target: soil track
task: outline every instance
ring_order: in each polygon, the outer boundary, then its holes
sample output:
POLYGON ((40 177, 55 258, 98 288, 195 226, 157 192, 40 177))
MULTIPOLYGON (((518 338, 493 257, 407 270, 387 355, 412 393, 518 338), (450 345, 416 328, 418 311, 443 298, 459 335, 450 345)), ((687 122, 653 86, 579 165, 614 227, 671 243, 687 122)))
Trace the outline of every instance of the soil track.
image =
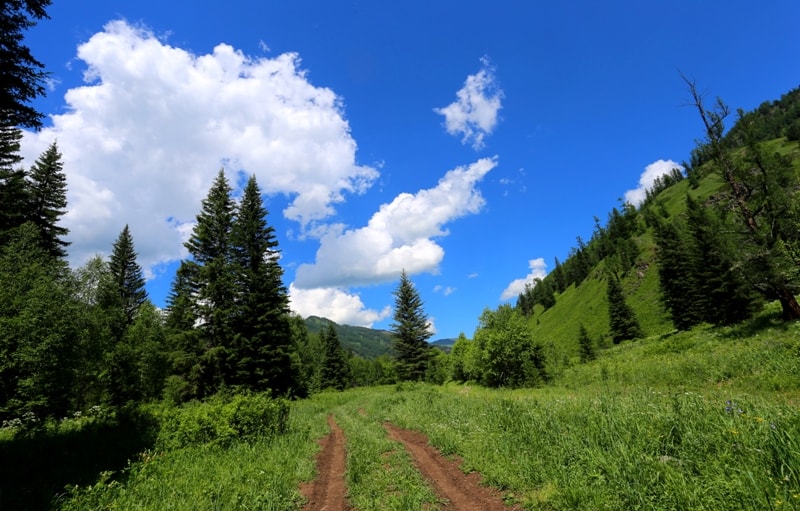
MULTIPOLYGON (((390 438, 403 444, 412 456, 416 467, 432 485, 436 493, 444 501, 444 511, 518 511, 522 508, 505 506, 499 491, 481 485, 480 475, 476 473, 464 474, 459 467, 459 463, 444 457, 436 449, 429 445, 427 437, 423 434, 415 431, 399 428, 386 422, 384 426, 390 438)), ((316 458, 317 476, 313 482, 302 484, 300 491, 308 500, 302 511, 349 511, 353 509, 346 500, 346 488, 344 475, 346 468, 345 437, 342 430, 336 423, 332 415, 327 417, 331 432, 320 440, 321 449, 316 458)))
POLYGON ((481 479, 479 474, 475 473, 466 474, 461 471, 458 463, 442 456, 438 450, 429 445, 427 437, 423 434, 415 431, 402 429, 386 422, 384 426, 392 439, 402 442, 413 457, 417 468, 432 484, 436 492, 445 502, 444 510, 453 511, 504 511, 519 510, 519 507, 510 507, 505 505, 499 492, 480 484, 481 479))
POLYGON ((346 468, 345 440, 343 432, 330 414, 327 419, 331 432, 320 441, 321 449, 316 458, 317 476, 313 482, 301 485, 301 492, 308 500, 302 510, 306 511, 348 511, 352 509, 345 498, 346 490, 344 476, 346 468))

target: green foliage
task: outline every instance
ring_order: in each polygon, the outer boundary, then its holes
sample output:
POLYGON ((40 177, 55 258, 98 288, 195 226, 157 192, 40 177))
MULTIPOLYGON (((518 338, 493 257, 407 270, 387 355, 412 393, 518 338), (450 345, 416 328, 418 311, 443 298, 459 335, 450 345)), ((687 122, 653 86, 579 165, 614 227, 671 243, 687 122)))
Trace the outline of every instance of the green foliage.
POLYGON ((272 399, 264 394, 236 394, 230 397, 216 395, 204 402, 191 402, 179 407, 162 408, 157 413, 160 425, 155 446, 160 449, 178 449, 186 446, 207 444, 220 445, 229 445, 239 439, 255 439, 261 437, 271 437, 282 433, 286 430, 289 411, 288 403, 279 399, 272 399))
POLYGON ((800 273, 794 248, 800 242, 796 227, 797 210, 795 197, 800 179, 787 156, 769 151, 760 138, 758 127, 740 111, 739 129, 743 146, 736 151, 732 151, 730 141, 723 138, 725 120, 729 113, 727 107, 719 98, 711 109, 706 106, 702 95, 697 90, 694 82, 685 78, 693 102, 703 123, 709 161, 718 171, 727 185, 726 193, 719 202, 720 216, 724 218, 730 229, 730 244, 735 247, 734 266, 751 285, 768 300, 777 300, 782 304, 784 320, 800 320, 800 307, 794 295, 800 290, 800 273))
POLYGON ((541 344, 535 342, 524 317, 520 311, 506 304, 501 306, 495 311, 486 309, 482 315, 474 336, 475 349, 479 361, 477 371, 480 375, 479 380, 482 384, 492 387, 511 387, 534 386, 547 381, 549 377, 545 368, 545 357, 541 344))
POLYGON ((305 395, 312 380, 299 372, 306 369, 308 360, 298 355, 297 326, 289 316, 288 293, 282 282, 283 271, 278 262, 279 254, 273 228, 268 226, 259 188, 254 177, 250 177, 238 208, 231 197, 231 188, 221 169, 204 202, 192 235, 186 245, 192 259, 181 262, 168 301, 169 316, 167 322, 174 366, 179 379, 171 379, 171 398, 176 399, 188 392, 195 397, 209 396, 226 386, 257 391, 270 391, 276 395, 305 395))
POLYGON ((23 158, 19 154, 22 133, 20 129, 14 126, 8 126, 0 121, 0 244, 5 244, 12 230, 25 222, 30 198, 30 192, 27 180, 27 174, 24 169, 19 166, 23 158))
POLYGON ((68 229, 58 225, 58 221, 66 212, 67 201, 66 196, 66 176, 63 170, 62 157, 58 150, 56 143, 52 143, 48 148, 36 161, 28 174, 29 182, 30 203, 27 209, 27 218, 36 225, 40 232, 40 242, 44 250, 54 257, 66 257, 65 249, 70 243, 62 239, 69 233, 68 229))
POLYGON ((585 363, 596 359, 596 350, 594 342, 589 335, 582 323, 579 327, 578 340, 580 351, 580 360, 585 363))
POLYGON ((428 319, 424 312, 422 299, 403 269, 398 287, 394 292, 395 298, 394 322, 392 328, 394 339, 394 349, 398 365, 397 368, 400 378, 406 380, 422 380, 425 376, 432 353, 432 349, 427 341, 431 335, 428 319))
POLYGON ((307 330, 311 334, 317 334, 326 328, 328 324, 332 324, 344 349, 364 358, 373 359, 383 355, 391 355, 393 340, 391 332, 384 330, 379 330, 363 327, 338 324, 328 319, 312 316, 304 319, 307 330))
POLYGON ((643 334, 635 313, 625 300, 621 284, 616 275, 609 275, 608 279, 607 296, 609 312, 609 329, 612 340, 616 344, 624 340, 632 340, 641 338, 643 334))
POLYGON ((111 306, 119 307, 124 315, 126 328, 132 324, 140 307, 147 301, 147 293, 145 289, 145 281, 142 269, 137 262, 137 254, 135 250, 132 236, 126 224, 113 245, 108 267, 113 285, 113 289, 110 294, 111 306))
POLYGON ((289 320, 288 292, 282 281, 283 271, 278 262, 280 256, 274 230, 266 221, 267 212, 264 207, 255 177, 251 176, 244 190, 243 196, 231 228, 230 239, 235 286, 236 305, 232 328, 234 340, 228 354, 232 373, 226 382, 257 391, 271 389, 276 395, 285 395, 295 388, 298 377, 292 358, 293 345, 292 330, 289 320))
POLYGON ((330 323, 327 329, 320 336, 320 340, 324 350, 325 356, 321 372, 321 390, 328 389, 343 390, 350 384, 351 376, 351 368, 349 364, 347 355, 341 345, 337 336, 336 331, 330 323))
POLYGON ((64 263, 51 257, 40 247, 38 230, 32 223, 27 223, 16 230, 10 242, 0 249, 0 417, 6 418, 21 415, 28 410, 40 417, 65 415, 76 396, 74 387, 81 335, 81 315, 71 295, 68 269, 64 263))
POLYGON ((47 76, 43 64, 32 55, 29 48, 24 44, 24 31, 36 25, 37 21, 48 17, 46 9, 51 4, 50 0, 9 0, 4 2, 0 17, 0 65, 4 85, 0 94, 0 112, 3 112, 3 118, 0 122, 4 125, 42 128, 42 114, 28 103, 45 94, 45 83, 47 76))

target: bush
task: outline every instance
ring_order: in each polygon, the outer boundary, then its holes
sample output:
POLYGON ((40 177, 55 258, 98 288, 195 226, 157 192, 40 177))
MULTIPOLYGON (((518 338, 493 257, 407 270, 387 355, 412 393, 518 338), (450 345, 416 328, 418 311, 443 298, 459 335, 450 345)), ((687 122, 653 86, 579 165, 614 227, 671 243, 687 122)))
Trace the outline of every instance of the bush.
POLYGON ((157 447, 163 449, 175 449, 190 445, 207 444, 219 444, 226 445, 235 440, 278 435, 286 430, 290 405, 284 400, 274 400, 263 394, 238 394, 231 397, 214 396, 205 402, 192 402, 177 408, 170 408, 162 412, 160 428, 156 442, 157 447))

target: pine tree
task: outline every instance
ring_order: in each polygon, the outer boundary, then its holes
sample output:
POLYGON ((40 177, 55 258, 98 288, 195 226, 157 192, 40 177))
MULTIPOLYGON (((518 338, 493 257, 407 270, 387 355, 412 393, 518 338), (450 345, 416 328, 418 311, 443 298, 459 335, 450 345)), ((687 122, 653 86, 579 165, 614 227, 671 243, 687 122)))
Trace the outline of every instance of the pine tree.
POLYGON ((191 289, 192 311, 196 316, 195 326, 190 336, 184 336, 184 340, 193 342, 189 349, 196 348, 201 352, 186 378, 194 387, 199 397, 212 394, 225 384, 230 374, 229 357, 234 335, 233 324, 235 309, 235 274, 231 258, 230 236, 234 218, 235 206, 231 196, 231 188, 222 170, 220 170, 207 196, 202 202, 201 212, 197 216, 196 224, 190 238, 185 244, 190 255, 192 271, 185 274, 192 279, 188 284, 191 289))
POLYGON ((69 233, 68 229, 58 225, 58 221, 66 212, 67 201, 66 194, 66 177, 63 171, 63 164, 56 143, 53 143, 37 160, 29 172, 30 205, 28 217, 40 230, 42 247, 53 256, 62 258, 66 256, 65 248, 70 244, 62 239, 69 233))
POLYGON ((202 202, 201 212, 197 216, 191 238, 184 244, 197 267, 197 271, 192 273, 195 280, 193 284, 198 315, 199 328, 203 331, 203 337, 209 348, 223 347, 230 343, 232 332, 231 318, 233 313, 235 294, 235 277, 231 262, 230 236, 233 223, 235 206, 231 198, 232 190, 222 169, 220 170, 207 196, 202 202))
POLYGON ((702 322, 704 317, 701 292, 694 268, 695 260, 693 246, 690 236, 673 221, 669 219, 658 219, 655 224, 654 235, 657 246, 658 270, 660 287, 663 304, 669 312, 674 326, 680 330, 686 330, 702 322))
POLYGON ((275 394, 284 395, 296 386, 298 375, 292 360, 293 342, 289 314, 288 292, 282 280, 283 271, 279 264, 278 244, 273 227, 269 226, 266 219, 267 215, 255 177, 251 176, 245 188, 231 232, 232 259, 235 273, 237 310, 234 329, 236 341, 231 350, 231 364, 235 366, 233 380, 256 390, 271 389, 275 394))
POLYGON ((347 354, 342 347, 335 329, 332 323, 328 323, 327 327, 320 331, 321 340, 324 347, 325 357, 321 372, 321 388, 325 389, 329 388, 341 391, 347 387, 350 380, 351 374, 350 367, 347 354))
POLYGON ((607 300, 608 300, 610 333, 614 343, 617 344, 624 340, 632 340, 642 337, 642 332, 633 309, 626 303, 621 284, 616 276, 612 274, 608 277, 607 300))
POLYGON ((687 299, 698 313, 698 319, 717 325, 733 324, 748 318, 756 311, 758 303, 754 288, 746 281, 741 272, 736 269, 736 261, 740 247, 731 245, 732 239, 726 232, 725 226, 714 210, 687 196, 686 200, 687 226, 690 234, 689 245, 689 258, 684 269, 692 285, 687 299))
POLYGON ((44 65, 32 55, 29 48, 23 44, 24 31, 34 26, 37 21, 47 17, 46 8, 51 4, 51 0, 5 0, 0 11, 0 83, 4 84, 0 90, 0 111, 3 117, 2 121, 9 125, 33 128, 41 128, 43 115, 28 104, 38 96, 44 95, 47 74, 44 70, 44 65))
POLYGON ((128 226, 126 224, 113 245, 109 266, 114 289, 115 299, 124 314, 126 328, 132 324, 139 309, 147 299, 147 293, 145 289, 145 282, 142 269, 136 261, 137 256, 128 226))
POLYGON ((579 330, 578 339, 580 351, 580 358, 581 362, 587 362, 595 359, 596 355, 594 343, 583 324, 579 324, 579 330))
POLYGON ((787 321, 800 319, 800 306, 794 296, 800 291, 800 271, 797 250, 800 245, 796 225, 796 195, 800 180, 787 157, 773 153, 768 153, 759 141, 758 126, 749 126, 740 111, 739 136, 747 144, 738 152, 733 151, 723 134, 725 130, 724 122, 729 114, 728 107, 718 98, 713 108, 706 108, 703 96, 697 89, 694 82, 684 77, 694 106, 697 108, 705 129, 706 141, 703 148, 720 173, 726 185, 727 195, 720 208, 732 212, 727 218, 731 228, 733 246, 737 247, 735 263, 737 270, 766 299, 779 301, 782 308, 782 318, 787 321))
POLYGON ((23 159, 19 154, 22 133, 19 128, 5 124, 0 121, 0 246, 10 237, 10 231, 25 222, 29 199, 29 193, 27 179, 27 173, 19 166, 23 159))
POLYGON ((401 378, 407 380, 422 380, 425 375, 431 356, 431 348, 427 341, 432 335, 429 329, 429 323, 423 309, 423 303, 416 289, 404 270, 401 274, 400 283, 394 294, 396 298, 392 329, 394 337, 394 348, 398 365, 398 373, 401 378))

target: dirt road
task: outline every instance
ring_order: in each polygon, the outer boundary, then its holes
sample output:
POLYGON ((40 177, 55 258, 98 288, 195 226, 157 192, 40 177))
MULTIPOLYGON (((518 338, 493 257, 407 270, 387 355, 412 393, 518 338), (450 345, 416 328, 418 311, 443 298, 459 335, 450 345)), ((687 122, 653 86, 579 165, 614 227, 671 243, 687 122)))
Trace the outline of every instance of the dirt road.
MULTIPOLYGON (((413 458, 416 467, 427 480, 444 503, 443 509, 447 511, 514 511, 522 508, 506 506, 499 492, 480 484, 481 479, 478 473, 463 474, 457 462, 443 457, 436 449, 429 445, 428 440, 422 433, 397 427, 389 423, 383 424, 390 438, 403 444, 413 458)), ((342 431, 330 415, 327 419, 332 432, 320 441, 322 449, 317 457, 317 479, 302 486, 301 491, 308 501, 303 511, 337 511, 352 510, 346 499, 346 488, 344 474, 346 469, 345 438, 342 431)))

